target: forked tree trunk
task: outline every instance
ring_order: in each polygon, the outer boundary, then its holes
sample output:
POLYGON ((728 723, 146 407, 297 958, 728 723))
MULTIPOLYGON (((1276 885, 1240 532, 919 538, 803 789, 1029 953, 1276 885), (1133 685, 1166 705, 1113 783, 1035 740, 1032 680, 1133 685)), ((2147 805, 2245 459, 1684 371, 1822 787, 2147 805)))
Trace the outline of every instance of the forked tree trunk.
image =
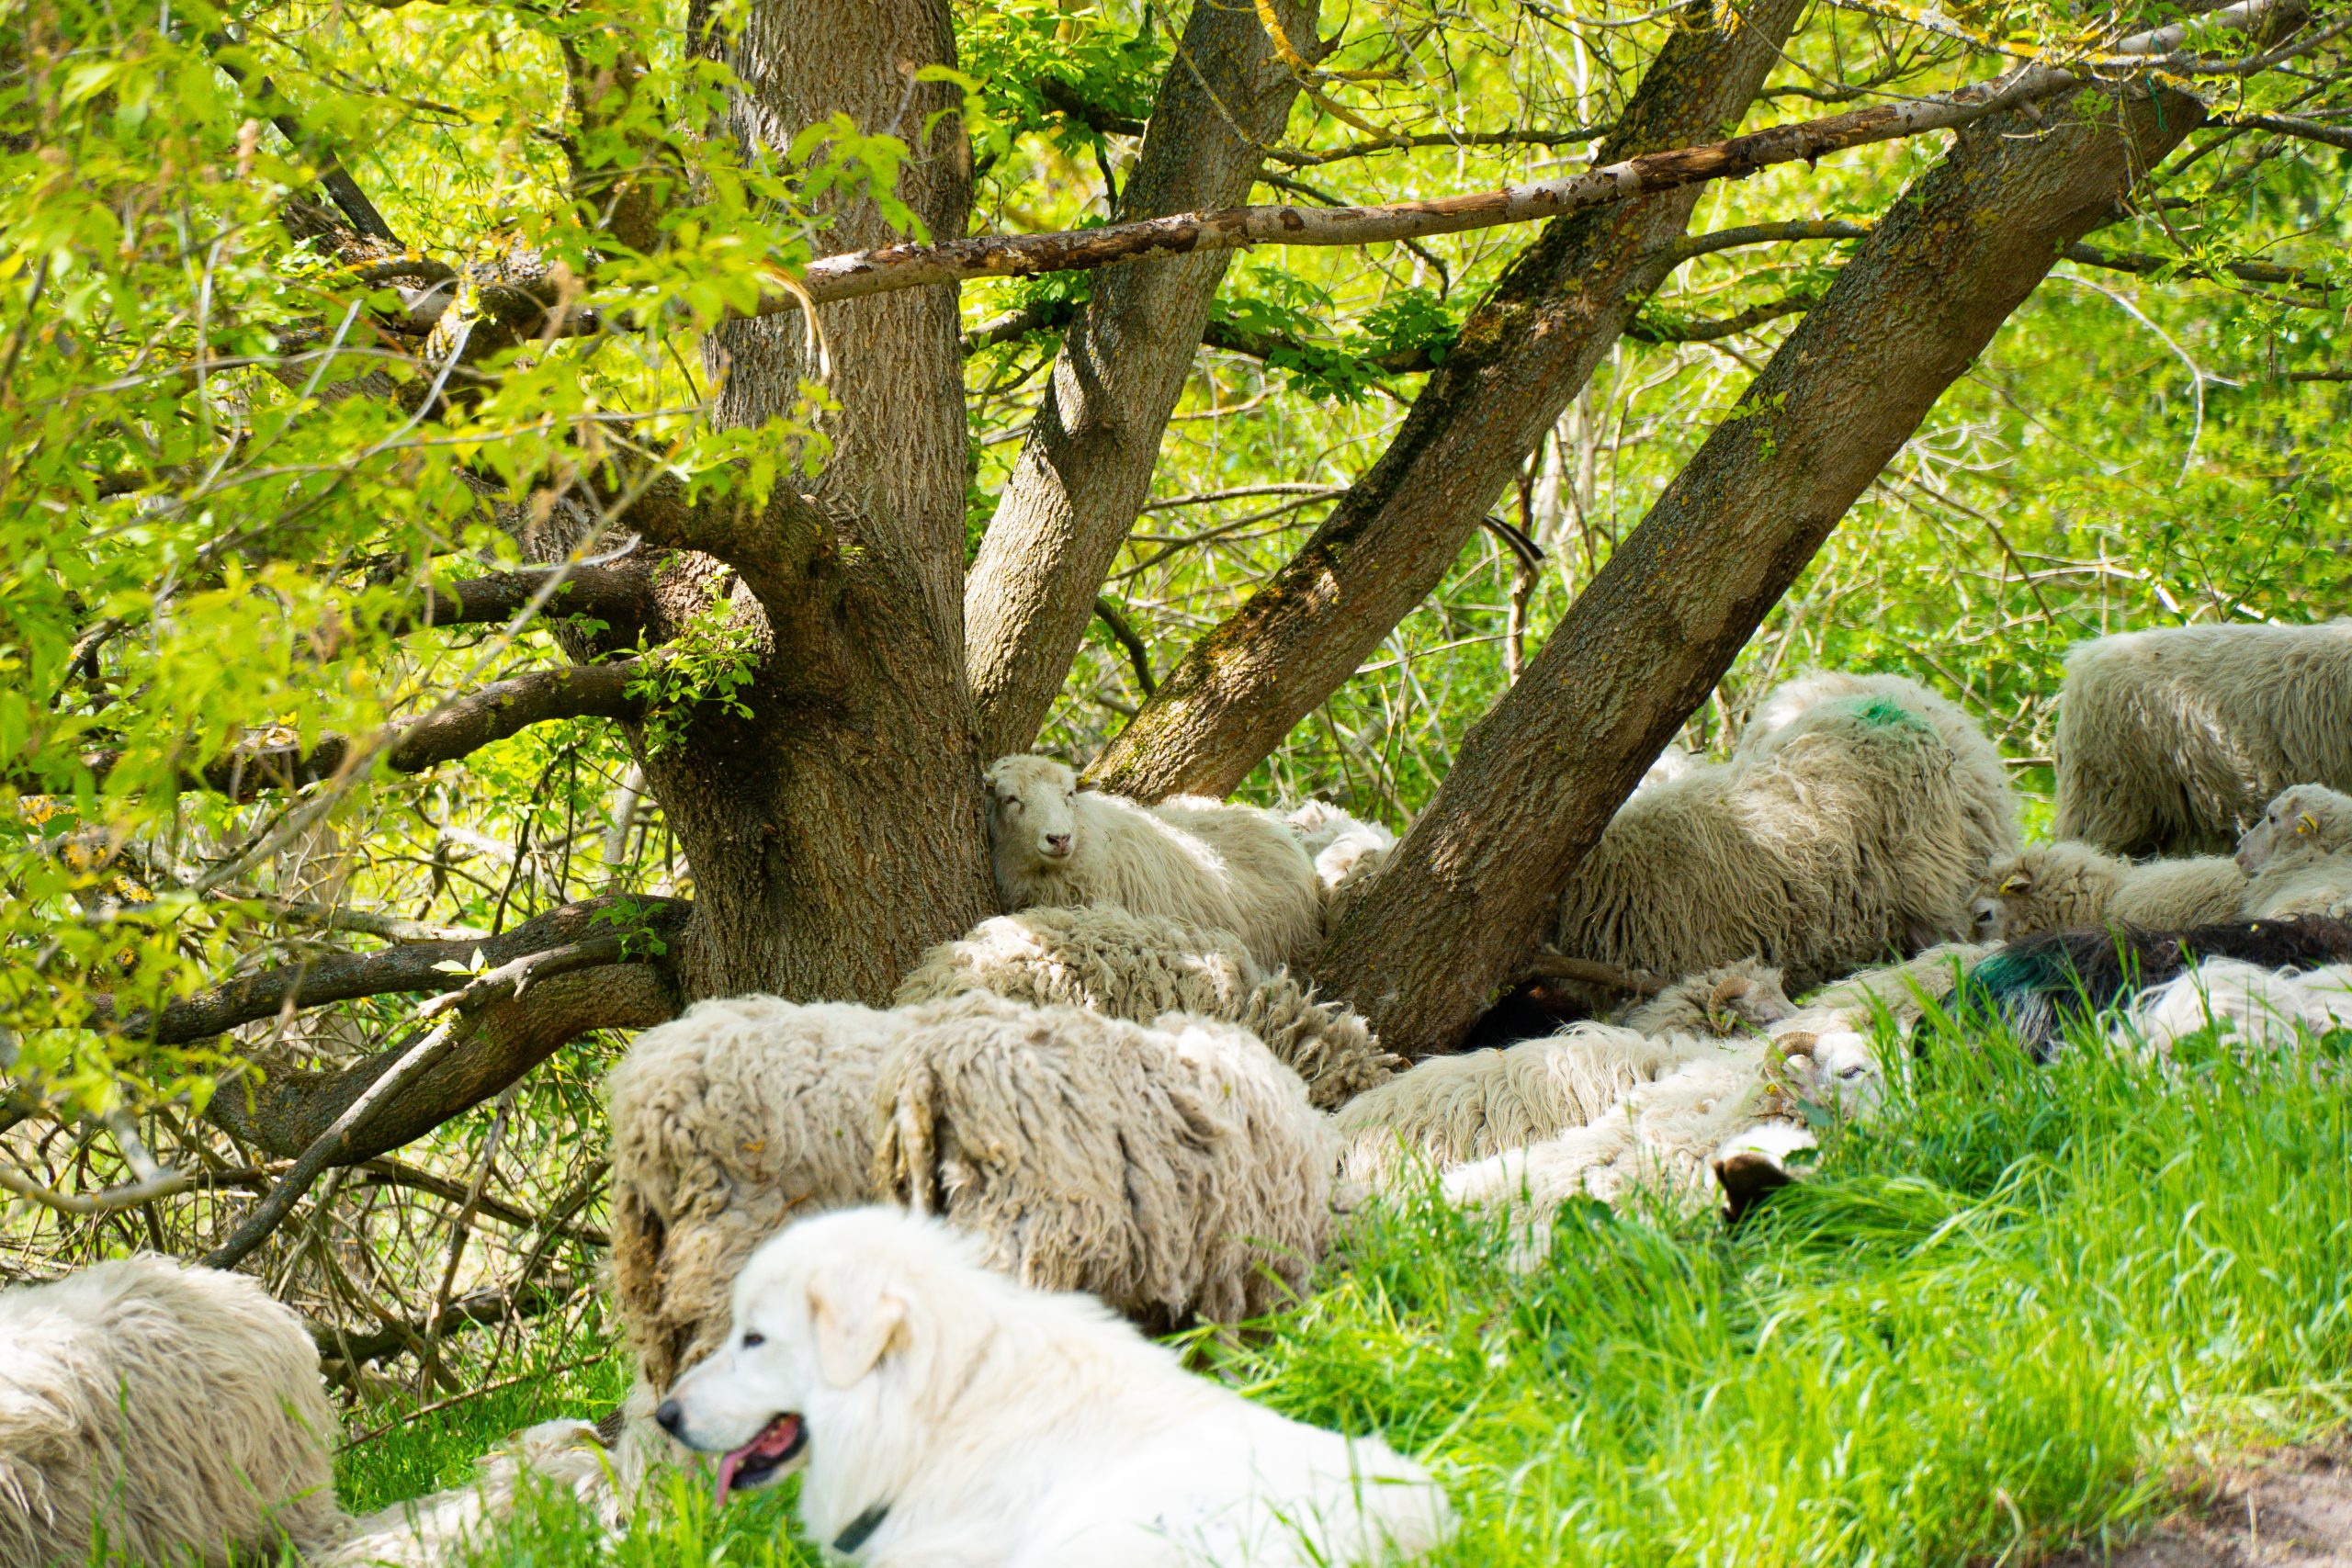
POLYGON ((1648 763, 1718 681, 1773 604, 1787 592, 1834 526, 2068 245, 2105 220, 2136 177, 2201 121, 2200 106, 2174 93, 2116 99, 2100 92, 1987 120, 1962 131, 1952 152, 1893 204, 1856 256, 1577 601, 1517 684, 1464 739, 1453 772, 1360 908, 1318 959, 1316 977, 1372 1019, 1391 1048, 1414 1055, 1449 1049, 1519 967, 1554 917, 1558 893, 1648 763))
MULTIPOLYGON (((1091 772, 1095 786, 1151 799, 1175 793, 1229 794, 1307 713, 1336 691, 1396 624, 1438 585, 1483 517, 1666 273, 1665 250, 1682 234, 1702 187, 1691 186, 1556 219, 1512 262, 1428 382, 1394 441, 1298 552, 1247 604, 1193 648, 1091 772)), ((1803 0, 1761 0, 1743 10, 1694 4, 1645 74, 1600 162, 1713 141, 1736 124, 1774 64, 1803 0)))
MULTIPOLYGON (((674 745, 641 752, 646 774, 691 865, 695 905, 679 970, 689 997, 768 990, 797 997, 883 1000, 919 952, 992 912, 970 706, 963 678, 962 578, 966 443, 956 291, 930 288, 823 308, 837 410, 826 425, 833 445, 815 492, 835 532, 794 602, 761 606, 725 572, 673 570, 664 590, 673 627, 716 589, 734 593, 738 619, 759 636, 757 677, 741 694, 752 711, 745 719, 702 703, 674 745)), ((952 85, 914 81, 918 68, 956 60, 948 0, 760 0, 730 53, 748 91, 734 118, 737 135, 775 150, 809 125, 845 111, 863 130, 895 132, 913 148, 898 189, 938 238, 962 234, 968 212, 971 170, 952 85)), ((722 424, 749 425, 790 409, 817 367, 803 360, 803 321, 789 317, 730 324, 718 333, 710 356, 722 424)), ((838 204, 825 243, 866 246, 895 237, 872 202, 838 204)))

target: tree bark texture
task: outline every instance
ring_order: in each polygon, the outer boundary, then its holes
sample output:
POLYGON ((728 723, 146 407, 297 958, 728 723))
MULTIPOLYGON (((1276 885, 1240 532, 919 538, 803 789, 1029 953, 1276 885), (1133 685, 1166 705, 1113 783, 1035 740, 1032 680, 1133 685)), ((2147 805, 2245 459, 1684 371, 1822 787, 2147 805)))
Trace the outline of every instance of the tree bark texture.
POLYGON ((1518 683, 1462 743, 1454 769, 1367 897, 1317 961, 1317 981, 1371 1018, 1393 1050, 1420 1055, 1451 1048, 1517 969, 1555 917, 1558 893, 1654 756, 1720 679, 1769 610, 1788 592, 1838 522, 2067 247, 2106 217, 2134 179, 2203 119, 2194 100, 2161 91, 2154 97, 2078 94, 2033 116, 2004 115, 1964 130, 1948 158, 1899 197, 1828 291, 1577 602, 1518 683))
MULTIPOLYGON (((1107 269, 1094 277, 1091 297, 1064 337, 1049 385, 966 584, 964 602, 969 676, 987 758, 1027 749, 1065 682, 1102 581, 1148 494, 1167 421, 1191 371, 1229 254, 1212 253, 1107 269)), ((1193 8, 1177 57, 1166 70, 1136 169, 1120 200, 1122 219, 1149 218, 1246 201, 1266 145, 1280 139, 1299 85, 1250 6, 1202 4, 1193 8)), ((1317 0, 1282 0, 1275 8, 1290 39, 1315 38, 1317 0)))
MULTIPOLYGON (((828 531, 793 591, 763 581, 759 596, 715 564, 662 580, 673 630, 713 595, 732 595, 735 620, 757 639, 757 676, 742 693, 750 718, 700 703, 673 743, 640 751, 643 768, 692 866, 696 910, 682 947, 680 978, 689 998, 763 990, 802 998, 883 1001, 918 953, 993 912, 969 702, 963 679, 962 584, 966 444, 956 289, 944 286, 820 308, 837 408, 823 423, 832 446, 813 495, 828 531)), ((967 219, 972 173, 953 86, 914 80, 918 68, 956 61, 948 0, 756 0, 728 51, 746 86, 736 106, 733 130, 749 142, 780 151, 804 128, 845 112, 863 131, 898 134, 911 149, 897 189, 936 238, 959 237, 967 219)), ((804 357, 805 321, 797 314, 726 325, 710 352, 721 423, 752 425, 787 410, 820 368, 804 357)), ((854 246, 895 238, 871 199, 836 200, 828 239, 854 246)))
MULTIPOLYGON (((1173 793, 1229 794, 1306 713, 1331 695, 1403 617, 1437 586, 1486 513, 1671 265, 1669 247, 1683 233, 1700 189, 1692 186, 1555 219, 1507 270, 1423 389, 1396 438, 1289 563, 1238 612, 1193 648, 1091 770, 1094 786, 1152 800, 1173 793)), ((1738 121, 1765 79, 1802 7, 1801 0, 1755 0, 1742 11, 1690 6, 1599 155, 1602 163, 1710 140, 1738 121)))

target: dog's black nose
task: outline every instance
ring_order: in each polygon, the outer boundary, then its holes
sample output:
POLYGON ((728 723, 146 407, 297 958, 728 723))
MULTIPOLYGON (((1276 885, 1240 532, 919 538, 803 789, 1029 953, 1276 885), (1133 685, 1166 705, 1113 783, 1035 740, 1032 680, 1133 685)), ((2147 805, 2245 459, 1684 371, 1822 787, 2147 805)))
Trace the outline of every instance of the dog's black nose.
POLYGON ((655 1419, 662 1427, 674 1437, 680 1435, 679 1430, 684 1421, 684 1414, 679 1403, 674 1398, 664 1400, 655 1411, 655 1419))

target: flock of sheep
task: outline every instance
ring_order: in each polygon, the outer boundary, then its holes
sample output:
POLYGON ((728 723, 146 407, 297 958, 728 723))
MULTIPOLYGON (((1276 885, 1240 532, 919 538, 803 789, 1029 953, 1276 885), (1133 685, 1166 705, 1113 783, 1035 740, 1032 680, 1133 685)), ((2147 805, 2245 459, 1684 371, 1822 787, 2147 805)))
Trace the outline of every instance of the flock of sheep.
MULTIPOLYGON (((2105 637, 2075 650, 2060 705, 2056 842, 2021 847, 2007 768, 1957 705, 1901 677, 1808 674, 1772 694, 1724 761, 1662 757, 1562 893, 1552 946, 1588 976, 1671 976, 1628 998, 1586 981, 1545 989, 1588 1015, 1503 1047, 1406 1064, 1385 1050, 1363 1019, 1304 987, 1291 972, 1378 877, 1395 836, 1320 802, 1279 811, 1186 797, 1149 806, 1080 789, 1069 768, 1038 755, 1003 758, 986 773, 994 870, 1006 913, 924 954, 888 1009, 753 996, 710 1000, 639 1036, 610 1081, 614 1287, 640 1377, 615 1462, 624 1478, 666 1455, 652 1402, 727 1335, 729 1286, 753 1248, 800 1216, 877 1201, 939 1216, 977 1238, 989 1261, 1031 1286, 1086 1292, 1142 1325, 1241 1321, 1292 1300, 1369 1193, 1436 1179, 1449 1201, 1501 1206, 1521 1220, 1522 1259, 1540 1256, 1548 1209, 1572 1196, 1745 1205, 1785 1180, 1825 1116, 1869 1116, 1887 1089, 1875 1030, 1908 1026, 1972 993, 2049 1003, 2107 961, 2117 970, 2094 1002, 2124 1002, 2130 1038, 2159 1047, 2222 1015, 2247 1032, 2351 1021, 2352 943, 2352 624, 2308 627, 2203 627, 2105 637)), ((106 1478, 148 1472, 91 1385, 73 1454, 28 1450, 0 1402, 0 1568, 74 1554, 58 1529, 107 1514, 106 1478)), ((277 1527, 315 1561, 370 1540, 379 1556, 433 1562, 432 1530, 393 1547, 332 1509, 285 1517, 277 1527)), ((254 1543, 254 1517, 177 1488, 169 1498, 183 1544, 254 1543)), ((62 1297, 54 1314, 60 1385, 134 1372, 116 1350, 72 1352, 62 1297)), ((41 1293, 91 1289, 79 1279, 0 1297, 0 1344, 20 1346, 41 1293)), ((305 1448, 287 1461, 289 1496, 314 1494, 323 1462, 305 1448)), ((488 1493, 539 1462, 526 1445, 496 1461, 488 1493)), ((269 1376, 315 1385, 307 1343, 269 1376)), ((481 1517, 483 1488, 424 1517, 481 1517)), ((541 1439, 542 1457, 579 1446, 562 1423, 541 1439)))

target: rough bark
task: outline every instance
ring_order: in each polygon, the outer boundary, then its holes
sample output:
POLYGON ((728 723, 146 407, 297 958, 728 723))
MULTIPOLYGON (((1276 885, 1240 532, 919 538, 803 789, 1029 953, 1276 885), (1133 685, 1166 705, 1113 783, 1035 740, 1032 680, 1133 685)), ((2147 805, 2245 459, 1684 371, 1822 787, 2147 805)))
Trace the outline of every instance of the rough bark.
MULTIPOLYGON (((1093 608, 1096 592, 1147 495, 1167 420, 1191 370, 1229 254, 1208 254, 1106 270, 1064 338, 1050 382, 966 584, 964 601, 969 676, 986 758, 1027 749, 1061 688, 1093 608)), ((1245 201, 1259 170, 1261 146, 1279 139, 1299 85, 1250 6, 1201 5, 1190 16, 1178 59, 1165 73, 1136 172, 1121 198, 1121 217, 1147 219, 1245 201)), ((1315 38, 1317 3, 1286 0, 1276 8, 1288 37, 1315 38)))
MULTIPOLYGON (((1396 624, 1434 588, 1529 451, 1580 389, 1664 271, 1663 253, 1683 231, 1698 195, 1690 186, 1555 219, 1511 265, 1428 382, 1391 446, 1267 586, 1189 652, 1092 770, 1095 785, 1150 799, 1179 792, 1226 795, 1310 711, 1341 683, 1396 624)), ((1737 121, 1769 73, 1801 7, 1800 0, 1760 0, 1742 15, 1695 5, 1650 68, 1600 154, 1602 164, 1706 140, 1737 121)))
MULTIPOLYGON (((758 638, 748 718, 702 707, 675 741, 639 758, 693 870, 696 911, 681 948, 681 979, 690 997, 765 990, 798 997, 884 1000, 918 952, 992 912, 969 703, 963 682, 962 579, 966 445, 956 290, 933 288, 821 309, 837 409, 824 423, 832 446, 811 499, 825 525, 811 552, 784 551, 792 574, 733 589, 723 571, 665 582, 667 614, 679 622, 713 594, 733 592, 737 616, 758 638)), ((912 81, 919 66, 955 62, 947 0, 758 0, 731 40, 708 32, 707 14, 692 19, 696 37, 725 48, 746 85, 732 127, 745 141, 779 150, 805 127, 844 112, 865 131, 892 131, 910 145, 897 191, 941 240, 964 231, 971 175, 952 85, 912 81)), ((789 409, 817 367, 803 361, 804 323, 797 315, 725 326, 710 352, 721 423, 752 425, 789 409)), ((828 243, 868 246, 896 238, 871 200, 842 198, 831 207, 828 243)))
POLYGON ((1951 153, 1894 204, 1833 286, 1588 588, 1510 693, 1465 737, 1451 776, 1317 965, 1318 981, 1372 1019, 1392 1048, 1419 1055, 1451 1047, 1510 976, 1551 920, 1559 891, 1650 761, 1722 676, 1768 610, 1784 595, 1840 518, 2065 249, 2099 221, 2135 177, 2202 120, 2200 107, 2182 96, 2080 95, 2035 117, 2002 117, 1963 131, 1951 153))

